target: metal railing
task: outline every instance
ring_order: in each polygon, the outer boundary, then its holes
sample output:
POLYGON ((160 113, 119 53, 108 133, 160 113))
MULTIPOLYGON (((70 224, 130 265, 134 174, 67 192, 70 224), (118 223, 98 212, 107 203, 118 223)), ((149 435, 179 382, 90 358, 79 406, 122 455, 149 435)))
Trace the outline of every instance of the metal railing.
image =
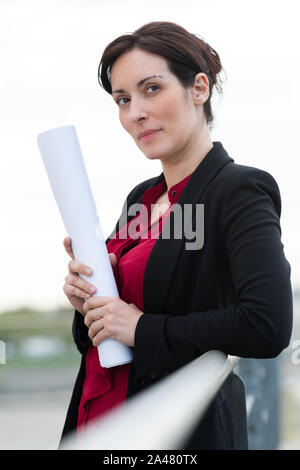
POLYGON ((239 361, 238 357, 226 355, 219 351, 209 351, 131 398, 126 403, 116 407, 110 412, 91 423, 80 438, 75 433, 64 440, 61 449, 107 450, 146 449, 160 450, 169 449, 180 449, 199 421, 220 387, 239 361))

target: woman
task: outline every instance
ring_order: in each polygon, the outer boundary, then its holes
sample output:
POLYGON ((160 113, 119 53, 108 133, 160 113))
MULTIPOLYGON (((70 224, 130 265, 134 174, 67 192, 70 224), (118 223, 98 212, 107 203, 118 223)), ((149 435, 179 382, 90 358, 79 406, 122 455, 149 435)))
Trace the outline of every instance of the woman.
MULTIPOLYGON (((213 119, 210 101, 214 85, 220 90, 219 74, 222 68, 218 53, 205 42, 176 24, 167 22, 155 22, 145 25, 132 34, 121 36, 106 47, 99 68, 99 83, 111 94, 119 109, 119 118, 122 125, 149 160, 160 159, 163 171, 160 175, 138 184, 126 198, 121 216, 114 231, 106 241, 121 298, 92 297, 89 291, 90 284, 79 277, 86 267, 75 259, 68 236, 63 242, 71 258, 64 291, 75 310, 73 334, 82 359, 63 431, 63 437, 76 427, 80 433, 93 419, 209 350, 216 349, 231 355, 254 358, 269 358, 277 356, 289 343, 292 324, 292 301, 289 265, 282 250, 280 221, 281 203, 278 187, 273 177, 265 171, 234 163, 220 142, 211 142, 210 129, 213 119), (133 348, 133 363, 109 369, 100 368, 96 346, 109 336, 133 348), (132 213, 129 208, 138 203, 143 203, 138 212, 132 213)), ((230 403, 233 389, 231 376, 220 389, 186 448, 203 449, 236 449, 245 446, 236 439, 241 423, 236 422, 230 403)), ((244 407, 244 389, 240 405, 244 407)), ((235 393, 241 394, 242 383, 235 393)))

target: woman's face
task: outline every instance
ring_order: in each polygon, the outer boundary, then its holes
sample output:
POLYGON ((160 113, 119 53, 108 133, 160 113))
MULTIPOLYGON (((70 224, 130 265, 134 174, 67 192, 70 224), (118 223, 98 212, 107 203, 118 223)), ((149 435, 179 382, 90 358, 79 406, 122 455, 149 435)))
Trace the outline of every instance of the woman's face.
POLYGON ((125 130, 130 134, 141 151, 150 159, 159 159, 167 161, 178 161, 198 137, 203 115, 203 106, 199 107, 199 103, 195 99, 193 87, 185 89, 174 74, 170 72, 164 58, 136 48, 118 57, 111 70, 111 77, 112 95, 119 108, 119 115, 120 121, 125 130), (148 135, 143 136, 146 131, 148 135))

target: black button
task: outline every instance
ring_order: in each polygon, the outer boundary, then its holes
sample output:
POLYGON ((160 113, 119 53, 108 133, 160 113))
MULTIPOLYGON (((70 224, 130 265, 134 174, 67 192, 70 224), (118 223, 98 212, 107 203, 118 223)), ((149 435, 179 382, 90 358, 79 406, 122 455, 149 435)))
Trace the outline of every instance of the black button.
POLYGON ((177 193, 174 189, 172 192, 172 196, 176 196, 177 193))
POLYGON ((158 376, 158 375, 157 371, 153 370, 152 369, 149 373, 150 378, 152 379, 156 379, 158 376))
POLYGON ((168 374, 168 370, 163 370, 162 373, 164 376, 168 374))
POLYGON ((139 381, 140 384, 143 385, 144 385, 146 381, 145 378, 140 378, 139 381))

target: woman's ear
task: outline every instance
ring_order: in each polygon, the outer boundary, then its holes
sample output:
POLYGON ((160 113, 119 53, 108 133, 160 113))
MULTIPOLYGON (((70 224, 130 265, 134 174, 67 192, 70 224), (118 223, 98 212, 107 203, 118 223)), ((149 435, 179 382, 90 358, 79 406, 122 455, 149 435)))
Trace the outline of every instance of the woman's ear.
POLYGON ((206 74, 200 72, 195 76, 194 83, 192 89, 193 94, 193 98, 195 105, 200 105, 205 103, 209 97, 210 92, 209 87, 209 82, 206 74))

